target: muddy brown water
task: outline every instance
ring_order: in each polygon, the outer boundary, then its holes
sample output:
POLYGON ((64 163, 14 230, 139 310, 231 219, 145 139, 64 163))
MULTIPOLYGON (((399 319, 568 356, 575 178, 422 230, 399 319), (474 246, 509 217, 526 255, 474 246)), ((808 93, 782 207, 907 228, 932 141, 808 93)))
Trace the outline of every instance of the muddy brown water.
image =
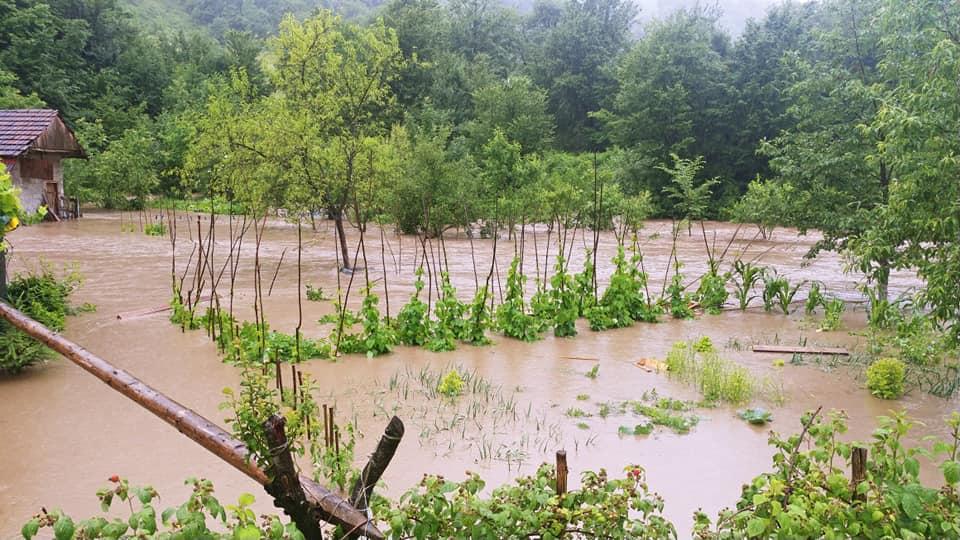
MULTIPOLYGON (((800 312, 785 316, 752 309, 594 334, 581 323, 579 336, 524 343, 495 336, 493 345, 440 353, 403 347, 379 359, 348 355, 337 362, 314 360, 302 366, 318 380, 317 400, 337 406, 339 420, 358 422, 357 457, 362 462, 394 411, 406 421, 407 434, 385 477, 387 494, 397 496, 430 472, 461 480, 466 470, 478 471, 491 487, 532 471, 562 448, 568 452, 573 487, 581 470, 605 468, 617 475, 630 463, 645 467, 650 487, 666 499, 666 515, 676 523, 681 537, 689 537, 692 513, 700 507, 711 515, 736 501, 741 485, 770 466, 769 431, 797 432, 801 412, 814 408, 843 409, 850 417, 850 437, 866 439, 875 426, 875 417, 901 407, 921 422, 911 438, 946 434, 942 419, 959 404, 915 392, 892 404, 869 396, 855 370, 812 364, 774 368, 773 360, 787 356, 751 353, 749 344, 776 342, 860 347, 864 315, 855 275, 843 273, 844 262, 832 253, 808 262, 801 258, 817 238, 777 229, 772 240, 753 240, 754 232, 723 223, 707 223, 707 242, 721 252, 736 232, 725 261, 740 256, 777 269, 792 280, 819 280, 829 292, 850 301, 841 332, 818 333, 800 312), (701 422, 685 436, 661 429, 646 437, 618 436, 618 426, 639 423, 631 414, 599 417, 600 403, 636 399, 649 390, 674 398, 697 399, 694 390, 634 365, 641 358, 663 358, 675 341, 709 335, 725 356, 781 382, 788 400, 782 405, 758 403, 772 410, 775 422, 761 429, 737 419, 733 408, 697 409, 701 422), (455 366, 490 385, 451 403, 428 398, 420 374, 444 372, 455 366), (566 416, 571 407, 593 414, 581 419, 566 416), (583 375, 599 362, 597 379, 583 375)), ((61 508, 77 517, 99 512, 95 491, 114 473, 159 490, 162 507, 182 502, 189 491, 182 482, 191 475, 213 479, 222 503, 233 502, 243 491, 257 494, 259 511, 273 511, 265 493, 250 480, 71 363, 59 359, 15 377, 0 378, 0 538, 16 538, 21 524, 42 507, 61 508)), ((85 278, 73 301, 95 303, 97 311, 68 319, 65 335, 203 415, 222 423, 222 388, 238 386, 239 369, 222 363, 204 331, 182 332, 167 320, 168 312, 122 319, 116 315, 166 305, 170 297, 170 240, 121 230, 119 213, 91 213, 79 221, 25 227, 12 234, 12 273, 41 264, 74 265, 85 278)), ((265 232, 261 250, 265 294, 275 271, 277 280, 264 308, 271 327, 292 333, 298 319, 296 284, 296 228, 274 219, 265 232)), ((490 265, 492 241, 451 234, 444 240, 446 267, 465 300, 473 293, 475 277, 482 282, 490 265)), ((323 221, 316 232, 304 229, 303 281, 333 293, 338 286, 332 227, 323 221)), ((392 313, 411 295, 416 239, 389 234, 384 252, 392 313)), ((649 222, 640 241, 653 292, 658 292, 671 259, 670 223, 649 222)), ((706 270, 703 233, 680 234, 677 249, 688 284, 706 270)), ((244 244, 235 303, 238 317, 252 319, 252 234, 244 244)), ((540 226, 535 245, 530 227, 525 235, 525 272, 543 271, 546 233, 540 226)), ((304 334, 319 337, 329 332, 315 321, 332 310, 329 302, 303 302, 304 334)), ((367 234, 367 266, 376 291, 383 297, 379 232, 367 234)), ((196 238, 194 217, 182 216, 176 249, 181 271, 196 238)), ((616 239, 604 233, 598 255, 600 284, 610 275, 616 239)), ((502 286, 516 242, 500 239, 497 259, 502 286)), ((893 275, 892 294, 907 292, 918 284, 909 272, 893 275)), ((221 261, 228 251, 228 231, 223 217, 217 228, 216 257, 221 261)), ((584 247, 593 241, 580 235, 574 241, 572 269, 580 270, 584 247)), ((931 483, 938 479, 934 467, 926 466, 923 475, 931 483)), ((363 286, 363 270, 356 272, 353 291, 363 286)), ((549 248, 555 254, 555 234, 549 248)))

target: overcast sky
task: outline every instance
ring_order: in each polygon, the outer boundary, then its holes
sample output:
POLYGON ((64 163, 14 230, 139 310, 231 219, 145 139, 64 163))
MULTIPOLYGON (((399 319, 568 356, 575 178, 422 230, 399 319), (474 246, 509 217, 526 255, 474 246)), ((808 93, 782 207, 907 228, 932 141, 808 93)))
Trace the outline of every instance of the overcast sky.
MULTIPOLYGON (((738 35, 749 18, 759 19, 763 17, 768 6, 779 3, 783 0, 700 0, 700 5, 711 5, 715 2, 723 10, 723 15, 720 20, 721 25, 734 35, 738 35)), ((643 22, 655 18, 663 18, 679 7, 685 7, 694 6, 698 0, 634 0, 641 10, 639 18, 643 22)))

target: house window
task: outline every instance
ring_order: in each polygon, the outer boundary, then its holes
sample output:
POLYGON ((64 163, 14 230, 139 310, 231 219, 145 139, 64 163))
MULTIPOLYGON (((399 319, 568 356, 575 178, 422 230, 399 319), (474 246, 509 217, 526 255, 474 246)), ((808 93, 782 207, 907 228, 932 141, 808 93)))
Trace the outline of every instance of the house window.
POLYGON ((53 180, 53 162, 40 159, 23 159, 21 162, 21 169, 20 176, 24 178, 28 178, 49 180, 53 180))

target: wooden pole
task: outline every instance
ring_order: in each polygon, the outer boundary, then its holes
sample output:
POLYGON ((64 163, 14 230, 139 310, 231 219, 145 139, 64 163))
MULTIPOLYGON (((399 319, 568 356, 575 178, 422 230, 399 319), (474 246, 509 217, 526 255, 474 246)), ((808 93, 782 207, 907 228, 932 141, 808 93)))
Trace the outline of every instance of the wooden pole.
POLYGON ((560 450, 556 452, 556 492, 559 496, 565 494, 567 490, 567 484, 568 470, 565 450, 560 450))
MULTIPOLYGON (((246 445, 209 420, 152 388, 124 370, 116 367, 56 333, 5 303, 0 302, 0 316, 17 328, 52 349, 98 378, 115 390, 126 396, 175 428, 183 434, 255 481, 265 486, 271 481, 268 475, 253 462, 246 445)), ((300 480, 308 503, 316 508, 318 514, 323 520, 357 531, 370 538, 381 540, 385 537, 364 515, 335 493, 301 475, 300 480)))
POLYGON ((360 511, 365 511, 368 507, 369 500, 377 483, 380 479, 393 457, 404 433, 404 425, 398 417, 393 416, 388 425, 375 450, 352 489, 351 504, 360 511))
POLYGON ((857 493, 857 486, 866 479, 867 448, 854 446, 852 450, 851 461, 852 470, 851 473, 851 488, 854 500, 864 500, 864 496, 857 493))

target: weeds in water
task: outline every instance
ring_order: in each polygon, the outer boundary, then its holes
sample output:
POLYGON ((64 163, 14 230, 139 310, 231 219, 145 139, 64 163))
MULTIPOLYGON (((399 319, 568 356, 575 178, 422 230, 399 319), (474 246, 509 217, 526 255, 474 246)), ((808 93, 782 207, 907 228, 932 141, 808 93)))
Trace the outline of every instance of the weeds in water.
POLYGON ((579 401, 584 401, 589 400, 590 396, 587 394, 580 394, 576 396, 576 399, 579 401))
POLYGON ((817 307, 824 306, 826 305, 826 298, 822 291, 822 283, 818 281, 815 281, 811 284, 805 304, 805 315, 809 317, 813 315, 817 307))
POLYGON ((746 403, 757 397, 776 402, 783 401, 782 388, 768 378, 755 376, 745 368, 733 362, 722 359, 715 350, 698 351, 693 343, 678 342, 673 345, 666 359, 667 371, 669 376, 697 387, 706 402, 722 402, 736 405, 746 403))
POLYGON ((463 392, 465 382, 457 370, 451 370, 443 377, 438 386, 437 391, 441 394, 448 397, 455 397, 460 396, 463 392))
POLYGON ((750 408, 742 410, 738 413, 738 417, 751 424, 756 425, 763 425, 772 421, 772 414, 764 408, 750 408))
POLYGON ((165 225, 161 222, 159 223, 149 223, 145 225, 144 230, 144 234, 148 236, 165 236, 167 233, 167 229, 165 225))
POLYGON ((316 302, 329 300, 330 298, 324 291, 321 287, 314 287, 310 284, 305 285, 305 290, 306 300, 316 302))
POLYGON ((586 377, 592 379, 596 379, 598 376, 599 367, 599 363, 597 363, 587 372, 585 374, 586 377))

